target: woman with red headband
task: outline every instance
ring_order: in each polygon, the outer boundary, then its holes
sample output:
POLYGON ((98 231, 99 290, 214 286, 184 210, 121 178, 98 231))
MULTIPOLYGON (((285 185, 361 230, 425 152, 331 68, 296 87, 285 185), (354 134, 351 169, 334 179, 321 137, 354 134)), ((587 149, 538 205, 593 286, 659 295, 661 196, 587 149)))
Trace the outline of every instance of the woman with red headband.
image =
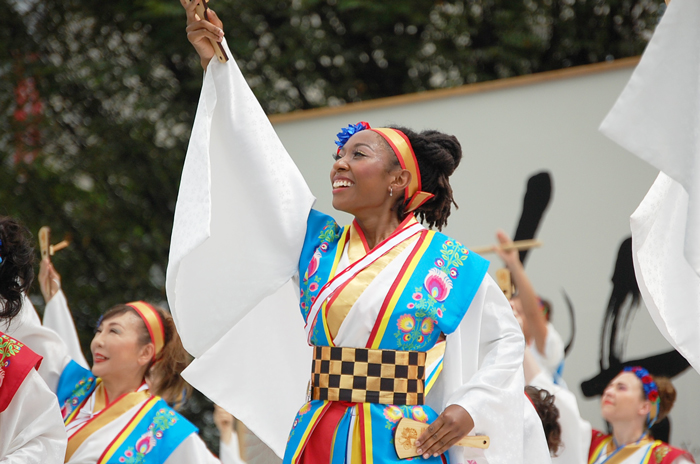
MULTIPOLYGON (((310 208, 313 200, 299 173, 284 150, 233 61, 223 65, 215 61, 211 40, 222 40, 221 24, 209 9, 207 22, 195 14, 196 2, 184 3, 188 19, 187 33, 207 71, 178 200, 168 275, 169 299, 185 345, 197 359, 191 379, 219 404, 245 408, 250 416, 235 414, 276 451, 284 447, 284 463, 399 463, 393 438, 399 419, 407 418, 431 424, 415 443, 422 462, 522 463, 523 421, 522 334, 500 289, 487 274, 488 263, 456 240, 422 225, 442 229, 446 224, 454 201, 449 179, 463 157, 457 138, 434 130, 417 132, 401 127, 371 127, 366 121, 349 125, 339 133, 329 178, 334 208, 355 216, 351 224, 342 228, 329 216, 310 208), (251 319, 242 319, 263 297, 273 293, 295 276, 304 331, 296 341, 288 339, 298 325, 276 326, 278 317, 269 312, 252 331, 236 330, 251 319), (279 373, 277 392, 274 380, 233 401, 238 387, 220 368, 245 352, 253 353, 256 370, 238 377, 248 385, 269 374, 279 373), (307 401, 300 407, 296 388, 309 380, 307 357, 298 372, 289 372, 290 354, 300 339, 311 345, 312 368, 307 401), (287 388, 298 411, 286 438, 268 432, 283 419, 274 406, 287 388), (489 435, 492 444, 488 450, 467 450, 452 445, 471 432, 489 435), (221 288, 198 279, 227 276, 221 288), (213 240, 198 247, 202 232, 213 240), (221 154, 222 164, 214 165, 214 150, 221 154), (244 231, 251 231, 243 242, 239 238, 244 231), (229 327, 237 332, 223 337, 229 327)), ((541 430, 541 451, 542 463, 550 459, 541 430)))
POLYGON ((29 241, 30 233, 20 224, 10 217, 1 217, 0 225, 0 464, 62 464, 66 446, 66 435, 55 396, 38 373, 42 360, 29 346, 6 333, 17 326, 25 323, 22 317, 22 306, 31 306, 24 293, 31 287, 34 276, 33 266, 34 250, 29 241))
POLYGON ((603 393, 601 407, 602 417, 612 426, 612 435, 607 435, 594 430, 589 453, 589 464, 687 464, 696 462, 687 451, 676 448, 658 440, 654 440, 650 433, 650 429, 654 423, 666 417, 675 402, 676 392, 670 380, 664 377, 654 377, 644 368, 637 366, 625 367, 607 386, 603 393))
MULTIPOLYGON (((219 462, 208 450, 197 434, 197 428, 170 407, 164 398, 174 398, 181 395, 185 384, 179 374, 189 360, 179 339, 171 316, 161 309, 141 301, 111 307, 98 321, 95 335, 90 345, 93 361, 91 371, 70 358, 66 345, 57 333, 36 323, 23 324, 16 328, 14 335, 23 340, 29 340, 45 358, 43 376, 58 398, 68 438, 65 463, 156 463, 179 464, 219 462)), ((65 299, 57 284, 54 288, 42 281, 42 290, 52 305, 59 297, 65 305, 65 299)), ((49 264, 43 263, 42 272, 48 279, 58 283, 59 277, 49 264)))

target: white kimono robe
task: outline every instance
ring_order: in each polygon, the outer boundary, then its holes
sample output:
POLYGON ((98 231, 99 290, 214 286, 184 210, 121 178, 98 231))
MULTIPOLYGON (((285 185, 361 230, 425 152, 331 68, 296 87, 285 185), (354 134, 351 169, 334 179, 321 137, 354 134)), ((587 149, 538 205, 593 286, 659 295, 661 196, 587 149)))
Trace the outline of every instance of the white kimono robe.
MULTIPOLYGON (((296 274, 310 208, 315 200, 232 59, 227 65, 211 61, 205 79, 181 182, 175 218, 166 283, 170 306, 185 347, 196 359, 183 374, 188 381, 243 422, 281 457, 291 424, 303 401, 311 356, 298 311, 298 294, 288 280, 296 274)), ((454 447, 450 450, 451 463, 479 462, 518 464, 526 462, 550 462, 544 436, 523 442, 523 410, 531 417, 535 409, 523 407, 522 334, 502 293, 490 278, 484 279, 461 327, 448 337, 443 370, 426 402, 439 412, 450 404, 460 404, 472 414, 478 431, 487 430, 496 446, 482 453, 454 447), (499 345, 500 337, 510 341, 499 345)), ((367 320, 360 312, 360 299, 347 316, 338 335, 353 346, 368 335, 367 320)))
MULTIPOLYGON (((39 373, 51 390, 56 391, 61 374, 71 360, 67 346, 55 332, 41 325, 37 314, 31 304, 25 304, 20 314, 9 329, 8 334, 28 345, 38 354, 44 358, 40 367, 39 373)), ((104 427, 92 434, 76 451, 68 462, 72 464, 94 464, 100 457, 105 449, 138 411, 143 404, 141 402, 104 427)), ((163 464, 220 463, 208 450, 199 436, 193 432, 178 446, 163 464)), ((99 411, 94 411, 94 391, 77 418, 66 428, 61 424, 64 431, 70 437, 87 420, 94 416, 99 411)), ((65 303, 65 298, 60 291, 58 297, 54 296, 50 303, 57 304, 65 303)), ((70 314, 67 307, 57 307, 66 314, 70 314)), ((58 408, 56 397, 52 392, 55 407, 58 408)), ((64 450, 60 463, 65 456, 65 443, 64 450)))
POLYGON ((9 405, 0 415, 0 464, 60 464, 64 462, 66 443, 66 434, 55 394, 49 389, 36 371, 32 369, 18 389, 9 405))

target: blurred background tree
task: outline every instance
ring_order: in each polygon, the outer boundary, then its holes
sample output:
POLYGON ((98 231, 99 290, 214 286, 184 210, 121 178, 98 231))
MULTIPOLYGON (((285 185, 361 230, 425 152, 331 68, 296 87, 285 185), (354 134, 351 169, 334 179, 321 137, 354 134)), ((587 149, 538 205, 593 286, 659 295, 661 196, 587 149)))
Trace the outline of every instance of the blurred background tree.
MULTIPOLYGON (((164 280, 178 183, 202 77, 199 60, 186 39, 184 13, 177 0, 41 0, 0 0, 3 14, 0 29, 0 213, 20 218, 35 234, 41 225, 50 225, 56 241, 67 235, 74 241, 69 249, 54 256, 86 353, 97 316, 116 303, 142 298, 166 306, 164 280)), ((551 70, 641 54, 664 10, 663 0, 407 0, 387 2, 372 0, 274 0, 266 2, 215 0, 211 4, 225 23, 226 36, 237 62, 265 110, 271 114, 390 96, 551 70)), ((185 414, 198 424, 214 451, 217 446, 209 404, 198 395, 186 407, 185 414)), ((32 296, 40 312, 44 306, 36 284, 32 296)))

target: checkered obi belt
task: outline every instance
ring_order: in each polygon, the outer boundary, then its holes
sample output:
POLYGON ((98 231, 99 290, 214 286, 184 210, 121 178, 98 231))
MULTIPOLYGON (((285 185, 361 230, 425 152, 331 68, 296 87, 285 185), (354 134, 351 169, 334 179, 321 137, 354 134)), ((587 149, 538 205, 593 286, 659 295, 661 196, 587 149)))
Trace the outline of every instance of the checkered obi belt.
POLYGON ((397 405, 424 405, 424 391, 426 352, 383 350, 358 348, 315 346, 313 352, 311 387, 311 399, 316 400, 343 401, 357 403, 373 403, 397 405))

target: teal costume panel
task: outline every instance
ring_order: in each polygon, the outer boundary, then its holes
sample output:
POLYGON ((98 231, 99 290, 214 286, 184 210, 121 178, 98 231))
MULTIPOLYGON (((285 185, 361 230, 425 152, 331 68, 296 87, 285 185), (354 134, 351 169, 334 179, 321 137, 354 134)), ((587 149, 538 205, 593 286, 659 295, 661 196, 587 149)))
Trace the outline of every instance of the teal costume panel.
MULTIPOLYGON (((404 276, 405 284, 395 303, 377 317, 385 323, 386 329, 379 334, 379 348, 388 350, 429 351, 440 339, 442 334, 451 334, 457 329, 476 294, 488 269, 488 261, 469 251, 459 242, 441 233, 423 230, 415 249, 422 249, 414 258, 417 262, 410 273, 404 276)), ((347 437, 359 433, 363 436, 362 444, 363 462, 387 463, 400 462, 394 448, 394 434, 397 423, 403 416, 424 422, 432 422, 439 414, 428 406, 409 406, 347 403, 347 410, 335 427, 331 460, 333 464, 346 462, 349 448, 354 446, 347 437)), ((300 286, 300 309, 305 320, 321 289, 333 276, 333 267, 342 252, 344 230, 330 217, 312 209, 307 222, 307 233, 299 264, 300 286)), ((293 424, 284 459, 285 464, 298 462, 309 438, 327 408, 328 401, 312 400, 301 408, 293 424)), ((333 346, 328 339, 328 331, 322 328, 322 317, 316 316, 310 341, 317 346, 333 346)), ((431 458, 425 462, 445 462, 446 456, 431 458)))

